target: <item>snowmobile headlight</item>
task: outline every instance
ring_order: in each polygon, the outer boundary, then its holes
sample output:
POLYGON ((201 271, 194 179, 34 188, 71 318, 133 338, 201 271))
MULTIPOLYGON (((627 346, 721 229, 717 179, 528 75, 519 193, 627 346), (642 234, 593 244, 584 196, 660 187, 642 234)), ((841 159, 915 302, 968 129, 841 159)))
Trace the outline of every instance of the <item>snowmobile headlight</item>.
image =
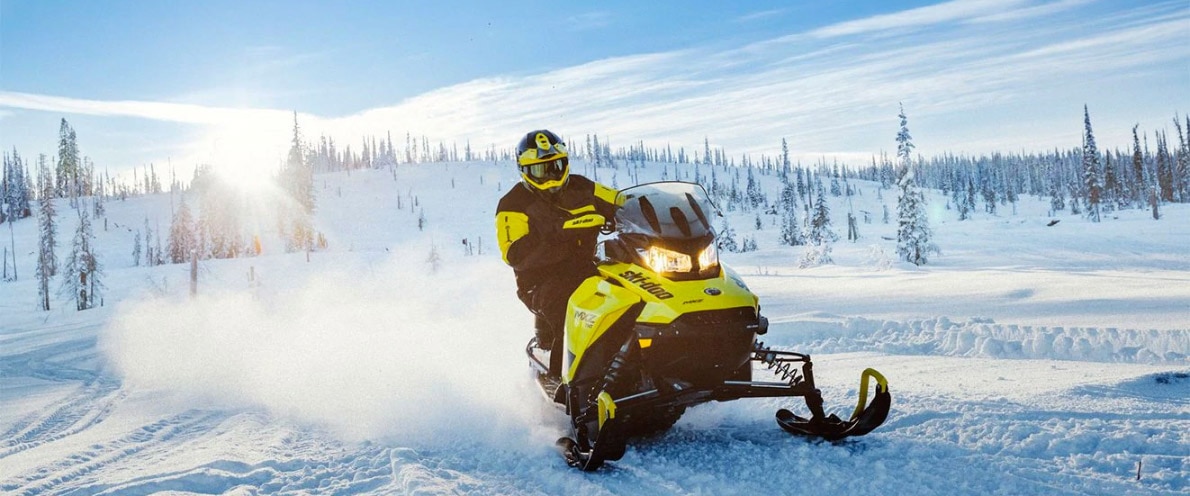
POLYGON ((699 267, 704 270, 717 266, 719 262, 719 257, 717 247, 715 243, 711 243, 705 249, 700 252, 698 259, 699 267))
POLYGON ((690 272, 693 267, 691 258, 689 255, 675 251, 655 246, 651 246, 644 250, 638 250, 644 261, 652 270, 659 273, 672 272, 690 272))

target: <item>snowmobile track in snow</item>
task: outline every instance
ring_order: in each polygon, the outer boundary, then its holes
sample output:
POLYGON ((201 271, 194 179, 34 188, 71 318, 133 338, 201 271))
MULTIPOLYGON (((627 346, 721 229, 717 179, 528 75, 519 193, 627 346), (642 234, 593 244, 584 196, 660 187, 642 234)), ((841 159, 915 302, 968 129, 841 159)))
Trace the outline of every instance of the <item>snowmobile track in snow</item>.
POLYGON ((0 482, 0 490, 13 491, 17 494, 54 494, 57 487, 67 485, 85 476, 145 451, 156 448, 166 451, 176 448, 172 445, 176 438, 202 433, 214 426, 223 414, 193 410, 140 427, 112 441, 92 445, 80 452, 42 468, 33 473, 0 482))
POLYGON ((0 357, 0 376, 20 376, 40 380, 66 384, 78 383, 77 389, 65 397, 17 421, 0 435, 0 459, 34 447, 79 433, 107 418, 120 400, 126 396, 118 379, 106 375, 102 368, 95 370, 73 367, 75 363, 83 360, 77 356, 93 357, 96 341, 93 337, 62 342, 23 353, 0 357), (63 361, 62 357, 75 357, 63 361))
POLYGON ((127 393, 119 390, 119 384, 111 379, 97 381, 81 386, 77 391, 43 410, 26 416, 0 436, 0 460, 19 452, 79 433, 101 422, 109 416, 119 400, 125 397, 127 393))

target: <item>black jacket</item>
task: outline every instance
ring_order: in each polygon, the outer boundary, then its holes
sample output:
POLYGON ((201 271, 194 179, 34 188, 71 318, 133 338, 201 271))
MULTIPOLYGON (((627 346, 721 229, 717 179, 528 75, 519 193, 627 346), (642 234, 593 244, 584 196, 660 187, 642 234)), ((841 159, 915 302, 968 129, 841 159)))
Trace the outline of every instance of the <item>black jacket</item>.
POLYGON ((616 191, 580 175, 571 174, 566 185, 557 193, 550 195, 532 190, 519 183, 504 195, 499 202, 496 215, 497 237, 504 261, 513 268, 521 295, 550 278, 571 276, 577 273, 593 273, 593 261, 598 229, 562 229, 562 223, 588 213, 598 213, 610 220, 614 216, 616 191))

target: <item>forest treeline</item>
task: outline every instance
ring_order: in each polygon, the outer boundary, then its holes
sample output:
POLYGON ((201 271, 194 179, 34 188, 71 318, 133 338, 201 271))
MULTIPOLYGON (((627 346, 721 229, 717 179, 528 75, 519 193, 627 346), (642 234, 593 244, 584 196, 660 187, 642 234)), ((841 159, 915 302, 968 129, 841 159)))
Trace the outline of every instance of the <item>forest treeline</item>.
MULTIPOLYGON (((699 182, 726 211, 755 212, 757 230, 763 213, 779 219, 782 245, 807 246, 802 264, 830 263, 830 243, 838 239, 825 196, 853 195, 852 179, 878 182, 883 190, 897 189, 898 257, 922 265, 937 248, 932 245, 921 189, 941 190, 960 221, 979 211, 994 215, 1002 208, 1014 208, 1021 194, 1049 200, 1051 216, 1064 211, 1098 222, 1111 212, 1123 209, 1150 208, 1154 219, 1160 219, 1161 204, 1190 202, 1190 117, 1172 117, 1173 135, 1166 130, 1144 131, 1133 125, 1129 146, 1099 150, 1088 108, 1084 108, 1082 143, 1068 148, 1033 153, 1009 152, 975 156, 949 153, 929 156, 915 152, 902 108, 895 157, 880 155, 861 165, 822 160, 810 165, 791 162, 788 140, 781 139, 781 154, 732 157, 705 138, 701 150, 650 147, 641 142, 615 146, 597 134, 569 140, 571 152, 590 177, 617 188, 637 183, 639 169, 662 166, 661 177, 699 182), (758 179, 762 175, 779 177, 779 192, 763 190, 758 179)), ((246 199, 214 171, 214 164, 197 164, 189 181, 170 170, 167 183, 152 163, 135 169, 131 176, 112 176, 79 151, 75 130, 62 118, 56 155, 39 154, 33 162, 16 150, 3 153, 3 174, 0 178, 0 224, 37 216, 40 246, 36 272, 42 306, 49 309, 50 279, 62 274, 58 292, 72 297, 80 310, 102 304, 102 264, 95 258, 93 222, 105 216, 105 203, 137 195, 170 193, 171 207, 166 231, 155 213, 136 229, 131 255, 134 265, 152 265, 260 254, 259 232, 246 232, 246 199), (64 264, 58 262, 57 215, 66 206, 79 221, 64 264)), ((461 147, 407 134, 395 143, 391 135, 362 138, 356 147, 340 145, 326 135, 308 140, 302 136, 296 114, 288 155, 273 176, 279 193, 269 206, 287 251, 311 251, 327 247, 327 239, 313 228, 314 174, 448 162, 488 162, 503 167, 512 162, 512 148, 473 149, 469 141, 461 147)), ((726 251, 757 250, 755 237, 738 237, 726 221, 717 228, 726 251)), ((4 278, 17 279, 15 248, 4 250, 4 278)), ((858 238, 855 212, 847 212, 848 239, 858 238)), ((418 229, 425 227, 424 212, 418 216, 418 229)), ((887 207, 882 221, 892 222, 887 207)), ((416 197, 410 195, 410 208, 416 207, 416 197)))

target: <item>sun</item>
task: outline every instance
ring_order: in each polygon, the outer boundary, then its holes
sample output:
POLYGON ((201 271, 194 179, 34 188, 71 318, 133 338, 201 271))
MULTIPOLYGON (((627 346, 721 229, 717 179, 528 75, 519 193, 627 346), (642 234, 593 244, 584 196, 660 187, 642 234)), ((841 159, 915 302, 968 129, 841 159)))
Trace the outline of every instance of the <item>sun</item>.
POLYGON ((257 193, 266 191, 276 187, 276 172, 258 164, 247 161, 233 161, 225 160, 213 164, 213 170, 218 177, 232 186, 249 193, 257 193))
POLYGON ((208 161, 217 177, 240 190, 250 193, 263 193, 276 188, 276 180, 283 156, 278 148, 267 144, 276 141, 275 137, 267 135, 252 126, 224 126, 207 139, 209 157, 208 161))

